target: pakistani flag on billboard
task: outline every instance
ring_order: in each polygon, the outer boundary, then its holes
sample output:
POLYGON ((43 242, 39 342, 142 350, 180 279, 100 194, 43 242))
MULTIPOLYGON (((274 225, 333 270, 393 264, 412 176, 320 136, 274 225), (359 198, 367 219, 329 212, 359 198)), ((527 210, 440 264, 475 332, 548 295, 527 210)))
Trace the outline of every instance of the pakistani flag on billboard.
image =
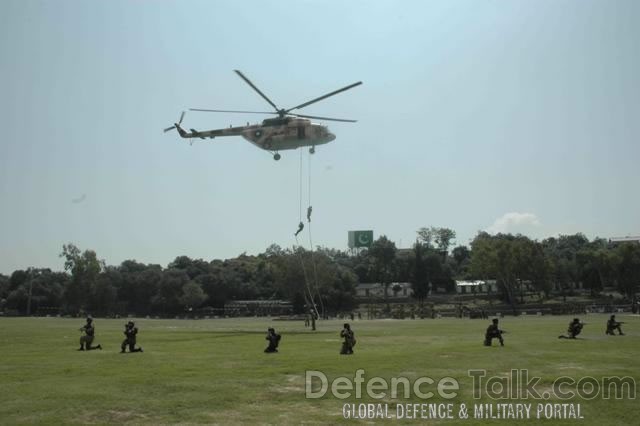
POLYGON ((358 231, 349 231, 349 248, 357 248, 370 247, 373 241, 373 230, 360 230, 358 231))

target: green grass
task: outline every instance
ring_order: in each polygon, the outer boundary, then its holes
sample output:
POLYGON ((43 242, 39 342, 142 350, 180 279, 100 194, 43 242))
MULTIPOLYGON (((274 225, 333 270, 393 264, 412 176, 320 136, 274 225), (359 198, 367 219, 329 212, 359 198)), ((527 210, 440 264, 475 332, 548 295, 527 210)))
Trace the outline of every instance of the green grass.
MULTIPOLYGON (((136 423, 245 424, 249 423, 296 424, 372 423, 364 420, 342 419, 342 408, 345 403, 387 402, 391 411, 399 403, 453 402, 456 406, 461 403, 473 406, 471 379, 467 374, 468 369, 486 369, 488 375, 507 375, 511 369, 528 369, 530 375, 542 376, 541 388, 547 389, 556 377, 569 376, 577 380, 583 377, 629 376, 639 380, 640 317, 619 314, 617 319, 628 322, 623 326, 627 336, 604 336, 605 315, 591 315, 583 317, 588 323, 579 341, 556 339, 566 328, 570 317, 505 317, 500 325, 508 331, 505 347, 482 347, 483 332, 490 321, 463 319, 354 321, 353 326, 358 342, 353 356, 339 356, 341 321, 322 321, 316 333, 304 328, 302 323, 253 319, 173 320, 138 319, 136 323, 140 330, 138 343, 144 347, 145 353, 119 354, 124 320, 95 319, 97 341, 106 349, 87 352, 76 352, 83 319, 31 318, 0 318, 0 424, 136 423), (450 401, 437 397, 424 401, 414 396, 409 400, 338 399, 328 394, 323 399, 305 399, 305 370, 321 370, 331 379, 340 376, 352 377, 357 369, 365 369, 365 381, 376 375, 387 378, 403 376, 412 381, 423 375, 436 379, 450 375, 461 383, 458 396, 450 401), (283 336, 279 354, 264 354, 266 329, 273 325, 283 336)), ((550 420, 544 424, 618 425, 639 423, 640 407, 636 400, 605 400, 599 397, 589 401, 577 397, 567 402, 581 404, 583 420, 550 420)), ((393 419, 375 423, 514 424, 508 420, 456 420, 400 421, 393 419)), ((505 400, 496 402, 529 402, 535 405, 538 401, 505 400)))

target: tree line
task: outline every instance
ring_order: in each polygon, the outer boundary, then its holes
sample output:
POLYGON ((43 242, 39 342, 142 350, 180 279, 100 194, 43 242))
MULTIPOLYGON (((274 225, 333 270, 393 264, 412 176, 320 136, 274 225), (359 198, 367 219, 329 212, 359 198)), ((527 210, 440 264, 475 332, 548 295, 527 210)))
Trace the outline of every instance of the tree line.
POLYGON ((322 247, 309 251, 301 247, 285 248, 273 245, 258 255, 241 255, 232 259, 208 261, 179 256, 166 266, 126 260, 117 266, 106 265, 93 250, 81 250, 73 244, 65 244, 60 255, 64 262, 64 273, 40 267, 14 271, 10 276, 0 275, 0 310, 25 314, 44 313, 49 309, 66 314, 90 313, 96 315, 130 314, 172 316, 203 307, 218 309, 235 300, 285 300, 291 302, 294 314, 306 312, 314 303, 323 307, 328 315, 349 312, 356 307, 355 289, 358 283, 382 283, 386 295, 395 282, 410 282, 417 303, 424 303, 433 291, 455 292, 455 280, 497 280, 500 298, 515 307, 523 284, 548 297, 554 291, 567 292, 580 284, 595 296, 605 288, 615 287, 627 300, 634 300, 640 284, 640 243, 611 244, 600 237, 590 240, 582 234, 562 235, 538 241, 521 235, 478 233, 469 246, 459 245, 450 250, 456 232, 450 229, 432 227, 418 229, 416 241, 412 248, 400 250, 384 235, 375 240, 369 249, 354 253, 322 247))

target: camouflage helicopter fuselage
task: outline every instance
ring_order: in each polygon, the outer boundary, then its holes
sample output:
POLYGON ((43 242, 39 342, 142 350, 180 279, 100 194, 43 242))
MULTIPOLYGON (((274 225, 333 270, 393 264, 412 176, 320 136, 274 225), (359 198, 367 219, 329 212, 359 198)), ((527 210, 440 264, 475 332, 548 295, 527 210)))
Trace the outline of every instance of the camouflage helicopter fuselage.
POLYGON ((188 138, 212 139, 216 137, 229 136, 241 136, 261 149, 273 152, 294 149, 307 146, 312 147, 330 142, 335 139, 335 135, 329 132, 328 127, 310 122, 310 120, 290 117, 280 118, 266 119, 260 124, 203 131, 192 129, 188 133, 177 124, 175 125, 181 137, 188 138))
POLYGON ((200 131, 191 128, 189 132, 180 127, 185 114, 183 110, 178 122, 164 130, 165 133, 176 128, 182 138, 192 139, 197 138, 204 139, 225 136, 241 136, 261 149, 271 152, 275 160, 282 158, 277 151, 294 149, 302 147, 310 147, 309 152, 314 154, 316 145, 325 144, 334 140, 335 136, 324 125, 313 123, 309 119, 326 120, 344 122, 356 122, 356 120, 299 114, 291 111, 300 109, 338 94, 362 84, 360 81, 341 88, 288 109, 279 108, 254 84, 240 70, 234 70, 236 74, 267 102, 273 107, 274 111, 245 111, 189 108, 193 111, 225 113, 262 114, 277 114, 278 117, 263 120, 261 124, 250 125, 248 122, 246 126, 200 131))

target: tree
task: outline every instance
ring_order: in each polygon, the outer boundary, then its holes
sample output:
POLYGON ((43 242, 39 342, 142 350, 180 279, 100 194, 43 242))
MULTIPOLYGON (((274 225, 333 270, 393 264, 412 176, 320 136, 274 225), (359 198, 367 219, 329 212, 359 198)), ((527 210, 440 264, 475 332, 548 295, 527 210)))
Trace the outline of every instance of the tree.
POLYGON ((431 226, 430 228, 422 227, 417 231, 419 243, 420 241, 426 249, 431 249, 436 248, 446 256, 449 247, 456 236, 456 232, 453 230, 448 228, 431 226))
POLYGON ((222 262, 220 261, 212 261, 211 271, 207 274, 201 275, 197 277, 196 282, 198 282, 207 296, 209 306, 216 308, 223 308, 226 303, 233 296, 233 289, 229 288, 229 285, 224 278, 222 262))
POLYGON ((206 301, 207 297, 201 286, 197 282, 189 281, 182 288, 182 295, 180 299, 183 306, 188 309, 192 308, 196 308, 202 305, 206 301))
POLYGON ((117 302, 119 311, 125 311, 139 315, 148 315, 154 312, 155 306, 151 303, 153 298, 157 293, 163 275, 163 271, 161 265, 147 265, 139 263, 134 260, 125 260, 117 268, 120 276, 120 280, 117 286, 117 302))
POLYGON ((59 255, 65 259, 64 269, 71 272, 71 280, 65 290, 65 299, 68 309, 73 312, 78 312, 86 309, 94 286, 100 272, 105 268, 104 261, 98 260, 95 252, 91 250, 86 250, 82 253, 79 248, 70 243, 63 246, 63 252, 59 255))
MULTIPOLYGON (((535 256, 539 259, 544 259, 541 248, 536 247, 535 243, 528 238, 521 235, 499 234, 492 236, 485 232, 480 232, 471 244, 472 248, 471 269, 474 275, 485 279, 490 278, 496 278, 502 290, 505 300, 515 310, 517 291, 522 288, 522 280, 530 280, 534 277, 531 259, 535 256)), ((538 261, 538 266, 543 265, 538 261)))
POLYGON ((638 291, 640 283, 640 244, 634 243, 624 243, 615 248, 615 253, 617 257, 617 269, 616 267, 618 287, 621 293, 632 301, 638 291))
POLYGON ((6 302, 6 299, 9 293, 10 283, 9 277, 3 274, 0 274, 0 310, 2 310, 6 302))
POLYGON ((168 265, 167 269, 174 269, 183 270, 189 275, 190 279, 194 279, 199 275, 208 273, 209 269, 209 263, 201 259, 197 259, 193 260, 186 256, 178 256, 168 265))
POLYGON ((556 238, 551 237, 542 241, 542 245, 551 267, 551 274, 557 286, 559 286, 565 299, 568 290, 576 288, 581 281, 581 275, 577 258, 580 251, 588 248, 589 241, 583 234, 579 233, 572 235, 560 235, 556 238))
POLYGON ((356 304, 354 296, 355 294, 355 285, 357 278, 351 270, 339 264, 322 252, 315 252, 312 259, 308 257, 311 262, 310 279, 312 285, 320 299, 320 306, 331 313, 348 312, 354 309, 356 304))
POLYGON ((15 309, 21 314, 30 314, 46 308, 59 308, 63 299, 64 288, 68 281, 68 275, 60 272, 53 272, 47 268, 29 268, 26 273, 27 280, 16 280, 21 282, 7 294, 6 306, 11 309, 15 309))
POLYGON ((429 228, 423 227, 417 231, 418 237, 419 242, 421 242, 425 248, 433 248, 433 244, 436 237, 435 233, 437 228, 431 227, 429 228))
POLYGON ((117 289, 121 280, 121 276, 116 267, 107 267, 97 278, 92 290, 89 303, 90 312, 106 314, 113 313, 116 307, 117 295, 117 289))
POLYGON ((417 299, 420 307, 423 307, 424 302, 428 295, 430 290, 430 285, 428 273, 427 264, 425 257, 425 247, 419 240, 414 245, 413 267, 410 281, 413 292, 413 297, 417 299))
POLYGON ((454 230, 447 228, 434 228, 434 241, 437 245, 438 249, 446 255, 448 253, 448 249, 452 241, 456 238, 456 233, 454 230))
POLYGON ((265 251, 265 256, 269 258, 270 257, 277 257, 286 255, 286 252, 279 245, 275 244, 271 244, 265 251))
POLYGON ((452 251, 452 257, 454 261, 454 275, 461 279, 466 279, 470 278, 468 270, 471 256, 471 252, 467 246, 462 245, 455 247, 452 251))
POLYGON ((589 246, 578 251, 576 258, 577 268, 580 281, 583 283, 584 287, 589 289, 592 296, 594 296, 603 289, 605 285, 612 285, 615 280, 614 274, 615 270, 615 254, 610 251, 603 240, 594 240, 589 246))
POLYGON ((384 297, 388 308, 388 287, 392 280, 393 276, 397 250, 395 243, 387 239, 386 235, 383 235, 373 242, 369 250, 369 255, 372 257, 374 265, 375 275, 377 279, 384 287, 384 297))
POLYGON ((306 313, 313 307, 314 289, 312 285, 310 274, 311 260, 308 252, 303 247, 297 247, 294 252, 290 252, 285 255, 273 258, 269 261, 272 262, 275 284, 279 296, 292 301, 294 313, 306 313))
POLYGON ((183 293, 182 290, 183 286, 189 281, 189 277, 185 271, 176 269, 170 269, 163 272, 159 283, 158 290, 151 300, 153 307, 164 315, 180 313, 182 305, 180 299, 183 293))

